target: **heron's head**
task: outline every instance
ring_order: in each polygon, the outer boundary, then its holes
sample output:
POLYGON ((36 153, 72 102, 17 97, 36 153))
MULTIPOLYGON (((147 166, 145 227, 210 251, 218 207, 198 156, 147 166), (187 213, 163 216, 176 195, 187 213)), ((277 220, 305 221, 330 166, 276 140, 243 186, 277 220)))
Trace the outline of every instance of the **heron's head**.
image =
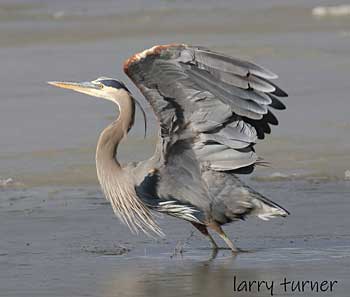
POLYGON ((47 83, 49 84, 58 87, 72 90, 92 96, 109 100, 113 102, 120 106, 118 100, 125 100, 125 98, 129 98, 139 106, 141 110, 144 119, 145 135, 146 137, 147 123, 147 119, 146 114, 140 103, 131 96, 129 91, 124 83, 112 78, 104 77, 100 77, 90 82, 69 82, 61 81, 63 82, 55 81, 51 81, 47 83))
POLYGON ((125 92, 129 93, 129 91, 125 85, 125 84, 119 81, 112 78, 101 77, 89 82, 77 82, 53 81, 47 82, 51 85, 62 88, 69 89, 92 96, 109 100, 115 102, 117 98, 121 96, 121 95, 125 95, 125 92))

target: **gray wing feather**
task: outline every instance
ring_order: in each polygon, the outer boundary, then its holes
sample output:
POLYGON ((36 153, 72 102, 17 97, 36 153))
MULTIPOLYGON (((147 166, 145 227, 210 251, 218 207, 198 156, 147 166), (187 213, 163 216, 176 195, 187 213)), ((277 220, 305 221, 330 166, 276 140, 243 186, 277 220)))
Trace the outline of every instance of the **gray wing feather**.
MULTIPOLYGON (((192 67, 191 71, 199 76, 203 79, 211 82, 216 81, 214 85, 218 84, 233 96, 240 98, 254 101, 257 103, 267 105, 271 103, 271 99, 268 95, 250 85, 246 78, 239 77, 226 72, 211 69, 210 71, 204 71, 198 68, 192 67), (213 81, 213 77, 216 79, 213 81)), ((272 90, 271 84, 269 85, 265 85, 265 89, 273 91, 277 90, 274 85, 272 90)), ((265 82, 260 84, 266 84, 265 82)), ((262 80, 259 81, 263 82, 262 80)))
POLYGON ((225 54, 218 53, 199 47, 189 47, 188 51, 192 51, 195 60, 199 65, 200 67, 207 68, 205 67, 221 70, 227 72, 233 73, 241 76, 245 76, 250 73, 266 79, 275 79, 279 77, 268 69, 267 69, 252 63, 224 55, 225 54))
POLYGON ((235 86, 244 89, 252 89, 263 92, 272 92, 276 91, 276 87, 270 83, 251 74, 247 74, 246 76, 242 76, 220 70, 214 69, 207 67, 203 67, 199 68, 208 72, 214 76, 218 80, 235 86))
POLYGON ((190 79, 192 79, 199 86, 208 90, 220 100, 230 106, 233 111, 238 115, 246 116, 252 118, 257 119, 261 119, 263 114, 267 114, 267 109, 265 105, 259 104, 254 101, 245 99, 238 96, 235 89, 228 85, 210 76, 210 74, 202 70, 198 69, 191 70, 187 70, 190 79))
POLYGON ((254 165, 258 159, 252 147, 258 138, 262 138, 271 131, 270 126, 278 123, 276 118, 268 108, 284 109, 284 104, 274 96, 283 96, 287 94, 268 80, 278 78, 275 74, 263 67, 202 48, 182 45, 172 45, 172 46, 156 48, 151 54, 141 55, 137 61, 128 65, 127 73, 141 90, 152 106, 160 122, 164 157, 165 163, 171 156, 168 151, 180 140, 185 140, 194 155, 194 162, 217 171, 233 171, 237 169, 254 165))

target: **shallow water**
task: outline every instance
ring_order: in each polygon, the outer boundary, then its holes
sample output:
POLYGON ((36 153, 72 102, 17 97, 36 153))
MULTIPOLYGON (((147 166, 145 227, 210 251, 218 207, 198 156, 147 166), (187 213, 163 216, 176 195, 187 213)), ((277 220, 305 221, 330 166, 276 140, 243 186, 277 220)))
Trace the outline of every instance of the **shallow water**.
MULTIPOLYGON (((29 189, 9 189, 1 192, 0 217, 0 233, 6 235, 0 246, 0 284, 2 296, 197 296, 235 296, 233 285, 234 276, 245 281, 264 280, 275 283, 274 296, 284 293, 280 284, 285 276, 288 280, 339 281, 333 292, 326 296, 346 296, 350 288, 348 280, 350 260, 350 236, 348 232, 350 207, 347 202, 350 191, 350 184, 343 182, 332 184, 312 184, 302 181, 288 183, 282 182, 266 183, 264 187, 254 184, 257 189, 283 203, 293 214, 287 219, 279 219, 263 223, 254 219, 232 225, 226 229, 231 238, 235 238, 238 245, 247 251, 234 257, 226 250, 222 250, 216 255, 209 249, 209 243, 186 223, 169 217, 157 218, 167 235, 164 239, 153 240, 142 236, 131 236, 126 227, 119 223, 97 187, 64 188, 42 187, 29 189)), ((249 296, 271 296, 268 290, 259 291, 255 288, 249 296)), ((300 296, 316 296, 321 293, 305 292, 300 296)))
MULTIPOLYGON (((114 1, 0 1, 0 235, 0 296, 214 296, 231 296, 240 294, 233 291, 233 278, 252 280, 262 279, 279 281, 284 277, 301 280, 339 280, 333 296, 348 296, 348 285, 350 242, 349 200, 350 183, 346 173, 350 168, 350 110, 348 90, 350 70, 350 17, 312 17, 312 7, 328 4, 324 1, 234 1, 171 1, 114 1), (159 219, 168 237, 156 240, 134 236, 114 217, 97 184, 94 160, 95 147, 99 132, 117 115, 113 104, 48 86, 47 80, 89 80, 103 75, 123 79, 146 109, 149 120, 149 136, 143 140, 143 124, 138 113, 135 127, 118 154, 123 162, 145 159, 153 153, 157 126, 152 113, 139 93, 122 72, 122 62, 133 53, 153 45, 171 42, 198 44, 255 61, 280 74, 279 85, 291 95, 284 100, 288 110, 276 112, 280 123, 265 140, 257 145, 257 153, 270 163, 270 168, 258 168, 252 176, 245 177, 246 182, 267 196, 286 207, 292 214, 288 219, 263 222, 253 219, 228 226, 227 231, 239 246, 250 251, 233 258, 228 251, 221 251, 214 259, 206 241, 185 223, 166 217, 159 219)), ((278 290, 275 295, 317 296, 322 293, 291 293, 278 290)), ((269 291, 251 292, 250 296, 270 296, 269 291)), ((333 0, 332 5, 342 4, 333 0)))

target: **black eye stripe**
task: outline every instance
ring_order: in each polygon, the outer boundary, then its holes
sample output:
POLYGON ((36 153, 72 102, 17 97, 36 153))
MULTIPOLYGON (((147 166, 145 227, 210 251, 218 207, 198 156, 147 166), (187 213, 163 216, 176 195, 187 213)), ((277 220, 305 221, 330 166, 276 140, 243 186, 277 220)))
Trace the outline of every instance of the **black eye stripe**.
POLYGON ((113 87, 117 89, 123 89, 129 92, 129 91, 125 85, 125 84, 116 80, 100 80, 100 84, 101 83, 106 86, 113 87))

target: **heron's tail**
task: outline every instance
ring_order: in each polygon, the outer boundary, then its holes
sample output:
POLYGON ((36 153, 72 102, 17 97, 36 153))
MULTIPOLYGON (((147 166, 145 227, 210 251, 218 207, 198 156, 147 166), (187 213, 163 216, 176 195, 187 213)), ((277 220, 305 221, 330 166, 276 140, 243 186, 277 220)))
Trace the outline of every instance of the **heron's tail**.
POLYGON ((263 220, 268 220, 275 217, 282 216, 280 217, 285 217, 290 214, 286 209, 274 202, 262 195, 254 191, 250 193, 252 197, 251 203, 253 204, 253 209, 251 213, 252 214, 263 220))

